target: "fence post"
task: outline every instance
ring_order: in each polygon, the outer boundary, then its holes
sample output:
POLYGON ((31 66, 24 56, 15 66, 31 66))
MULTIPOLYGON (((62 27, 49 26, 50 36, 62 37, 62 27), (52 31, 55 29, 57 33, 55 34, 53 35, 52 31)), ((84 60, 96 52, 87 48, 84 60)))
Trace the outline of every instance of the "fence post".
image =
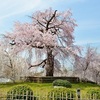
POLYGON ((77 94, 78 100, 80 100, 80 89, 78 87, 77 92, 77 94))
POLYGON ((66 100, 67 100, 67 92, 66 94, 66 100))
POLYGON ((54 95, 54 91, 53 94, 53 99, 52 100, 56 99, 55 98, 54 95))

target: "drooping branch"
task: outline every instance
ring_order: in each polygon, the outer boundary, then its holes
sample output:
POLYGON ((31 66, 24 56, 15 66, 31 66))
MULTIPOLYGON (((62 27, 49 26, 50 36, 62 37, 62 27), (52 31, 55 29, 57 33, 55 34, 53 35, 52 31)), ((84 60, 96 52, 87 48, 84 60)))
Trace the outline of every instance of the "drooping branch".
MULTIPOLYGON (((32 44, 32 41, 27 41, 29 42, 25 41, 24 41, 27 46, 28 45, 29 45, 33 48, 37 48, 42 49, 45 47, 41 45, 42 46, 37 46, 32 44)), ((12 46, 18 44, 14 41, 16 40, 12 40, 12 42, 10 42, 11 47, 12 46)), ((23 41, 19 40, 22 42, 23 42, 23 41)))
POLYGON ((47 59, 44 59, 43 61, 35 65, 33 65, 29 64, 29 68, 28 69, 32 68, 33 67, 37 67, 43 64, 42 68, 43 67, 44 67, 46 63, 47 59))
POLYGON ((32 44, 32 41, 27 41, 29 42, 25 41, 23 41, 27 44, 25 45, 29 45, 33 48, 37 48, 42 49, 45 47, 41 45, 42 46, 37 46, 32 44))

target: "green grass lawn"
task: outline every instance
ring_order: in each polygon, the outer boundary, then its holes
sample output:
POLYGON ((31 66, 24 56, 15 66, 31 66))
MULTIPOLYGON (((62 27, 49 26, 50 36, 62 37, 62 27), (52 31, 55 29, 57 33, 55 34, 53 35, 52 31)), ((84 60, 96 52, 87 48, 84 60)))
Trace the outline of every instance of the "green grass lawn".
MULTIPOLYGON (((8 91, 15 86, 22 85, 27 85, 34 91, 40 91, 38 92, 47 91, 51 91, 49 90, 53 89, 52 83, 40 83, 26 82, 20 82, 16 83, 12 83, 0 84, 0 92, 4 93, 4 94, 8 91)), ((82 92, 85 92, 86 90, 92 88, 90 89, 95 89, 99 88, 100 90, 100 85, 93 84, 89 83, 78 83, 76 84, 72 84, 72 89, 77 90, 75 89, 80 88, 82 92)))

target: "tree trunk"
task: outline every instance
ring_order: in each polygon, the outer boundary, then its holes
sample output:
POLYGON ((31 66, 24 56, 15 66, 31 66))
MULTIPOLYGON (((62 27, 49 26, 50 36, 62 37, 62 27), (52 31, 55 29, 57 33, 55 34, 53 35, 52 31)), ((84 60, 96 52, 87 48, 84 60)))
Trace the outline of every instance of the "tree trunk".
POLYGON ((53 57, 51 48, 47 48, 47 57, 46 70, 46 76, 53 76, 54 70, 54 55, 53 57))

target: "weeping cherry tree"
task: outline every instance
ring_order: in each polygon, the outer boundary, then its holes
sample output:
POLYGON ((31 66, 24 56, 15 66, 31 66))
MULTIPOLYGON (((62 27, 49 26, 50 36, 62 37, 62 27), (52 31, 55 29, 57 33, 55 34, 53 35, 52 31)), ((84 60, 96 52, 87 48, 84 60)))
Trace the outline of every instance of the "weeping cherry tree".
POLYGON ((71 14, 70 10, 64 12, 60 12, 56 10, 52 10, 51 8, 44 11, 38 11, 32 14, 34 15, 30 16, 29 16, 32 20, 32 22, 30 23, 23 23, 17 22, 14 24, 14 28, 12 32, 7 32, 7 34, 5 36, 6 41, 12 46, 13 50, 17 53, 21 52, 25 50, 30 50, 35 49, 35 55, 41 57, 42 60, 36 64, 32 64, 28 62, 29 68, 40 66, 43 68, 45 68, 46 74, 46 76, 53 76, 54 72, 54 69, 59 68, 59 66, 61 62, 61 60, 63 60, 69 57, 75 57, 73 56, 77 55, 78 49, 78 47, 73 44, 74 40, 74 36, 73 33, 76 25, 75 21, 72 17, 72 12, 71 14), (44 60, 43 55, 45 55, 45 59, 44 60))

